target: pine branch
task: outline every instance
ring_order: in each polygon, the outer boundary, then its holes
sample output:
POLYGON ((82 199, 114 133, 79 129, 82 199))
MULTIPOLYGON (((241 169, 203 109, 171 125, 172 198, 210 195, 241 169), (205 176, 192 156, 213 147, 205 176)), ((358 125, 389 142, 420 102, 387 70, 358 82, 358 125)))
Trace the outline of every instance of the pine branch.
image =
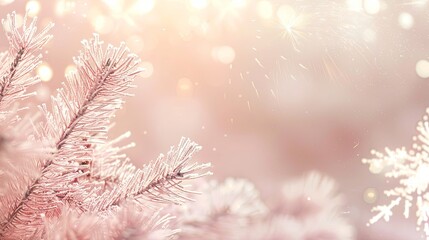
MULTIPOLYGON (((27 17, 25 14, 22 27, 18 28, 16 21, 16 15, 14 12, 1 21, 9 43, 9 50, 0 54, 0 159, 0 166, 2 170, 0 174, 0 192, 15 186, 10 182, 20 179, 24 182, 34 176, 35 164, 27 161, 24 165, 24 160, 42 152, 41 145, 36 143, 31 135, 33 128, 30 124, 36 118, 27 116, 22 122, 18 113, 25 108, 18 108, 17 100, 24 99, 33 93, 26 93, 28 87, 38 82, 38 77, 27 77, 27 75, 35 69, 40 62, 41 54, 37 54, 42 50, 42 47, 53 37, 47 32, 54 26, 50 22, 41 32, 37 33, 36 18, 27 27, 27 17), (15 103, 12 108, 12 103, 15 103)), ((5 210, 1 207, 0 212, 5 210)))
MULTIPOLYGON (((34 178, 38 177, 40 173, 34 158, 42 156, 44 151, 42 145, 37 143, 31 133, 33 130, 32 122, 35 118, 26 116, 22 120, 18 115, 21 109, 18 108, 17 100, 24 99, 33 94, 25 92, 28 87, 38 82, 38 77, 26 77, 40 62, 41 54, 37 54, 52 36, 47 34, 54 24, 48 24, 41 32, 37 33, 36 18, 27 27, 27 16, 25 16, 22 27, 18 28, 16 22, 16 15, 13 13, 1 21, 4 27, 9 44, 9 50, 0 55, 0 157, 0 168, 2 169, 0 175, 0 229, 2 229, 16 206, 16 200, 20 198, 34 178), (14 104, 12 108, 9 107, 14 104)), ((2 230, 0 230, 0 238, 2 238, 2 230)), ((9 238, 15 238, 12 236, 6 236, 9 238)))
POLYGON ((0 126, 0 134, 1 138, 0 149, 0 167, 1 171, 0 176, 0 223, 7 222, 7 218, 16 205, 16 200, 21 198, 23 194, 34 178, 40 177, 39 167, 36 163, 35 158, 43 156, 44 150, 43 145, 38 144, 32 139, 28 137, 28 132, 31 132, 32 127, 25 117, 23 120, 12 126, 0 126))
POLYGON ((25 77, 40 64, 41 54, 38 54, 42 48, 53 36, 47 34, 49 30, 54 26, 50 22, 41 32, 36 33, 37 29, 36 24, 37 18, 33 19, 29 26, 27 26, 27 15, 25 15, 22 27, 21 29, 17 27, 16 18, 16 14, 13 12, 12 14, 8 14, 6 20, 4 18, 2 21, 10 46, 8 51, 0 56, 0 111, 3 111, 15 101, 19 99, 24 99, 31 95, 31 93, 26 93, 26 88, 40 81, 38 77, 25 77))
POLYGON ((15 128, 3 128, 5 123, 13 123, 15 127, 20 127, 20 120, 15 107, 11 110, 5 110, 15 101, 30 96, 26 92, 26 88, 37 82, 39 78, 24 78, 27 74, 38 65, 41 55, 35 56, 36 52, 52 37, 46 34, 52 25, 47 26, 41 33, 36 34, 35 20, 27 27, 25 18, 22 33, 16 27, 15 13, 2 23, 8 32, 8 37, 11 47, 8 52, 0 54, 0 63, 8 67, 0 67, 0 158, 0 180, 8 180, 0 183, 0 239, 105 238, 111 239, 138 238, 164 239, 172 236, 178 232, 166 228, 172 217, 158 214, 160 209, 152 213, 152 207, 143 211, 143 206, 149 206, 154 203, 183 203, 189 200, 192 193, 182 182, 211 174, 206 170, 211 164, 190 163, 191 156, 201 148, 188 139, 182 139, 177 148, 172 148, 166 156, 162 155, 139 170, 120 152, 134 144, 123 147, 115 146, 126 134, 113 141, 107 141, 107 133, 110 127, 110 121, 116 110, 122 106, 124 96, 130 96, 125 91, 133 86, 132 81, 141 70, 137 67, 139 60, 135 55, 131 55, 123 43, 118 47, 108 46, 105 52, 97 34, 89 41, 83 40, 84 49, 74 61, 78 71, 68 75, 62 89, 58 89, 58 95, 52 98, 52 107, 50 111, 45 104, 40 109, 46 120, 35 127, 30 123, 32 130, 21 128, 35 133, 24 139, 15 128), (19 150, 29 146, 33 149, 22 157, 24 165, 13 164, 12 157, 3 157, 11 147, 19 150), (76 228, 81 221, 104 230, 91 235, 88 228, 76 228), (44 144, 42 154, 35 150, 36 143, 44 144))
POLYGON ((187 203, 182 206, 173 207, 178 217, 178 226, 182 231, 178 233, 175 239, 247 239, 239 236, 256 222, 263 218, 267 212, 267 208, 261 200, 258 192, 253 184, 243 179, 235 179, 229 178, 223 182, 211 181, 204 184, 197 189, 203 193, 197 197, 196 201, 187 203))
POLYGON ((105 211, 114 206, 118 206, 125 200, 133 199, 144 205, 150 205, 150 202, 165 203, 181 203, 191 200, 186 194, 194 192, 188 190, 182 183, 184 181, 202 177, 207 175, 211 175, 211 172, 204 170, 211 166, 209 163, 204 164, 194 163, 189 163, 194 153, 201 149, 199 146, 188 139, 182 138, 177 148, 172 147, 166 156, 162 155, 156 160, 149 163, 141 169, 133 168, 128 165, 124 167, 126 174, 118 174, 119 178, 118 185, 111 190, 104 193, 93 201, 86 202, 86 207, 92 211, 105 211))
POLYGON ((94 35, 94 39, 87 41, 83 40, 84 50, 78 58, 74 59, 78 71, 68 76, 64 88, 58 90, 58 95, 52 98, 53 111, 49 112, 44 104, 41 108, 48 122, 42 129, 40 138, 50 140, 55 151, 50 158, 42 160, 40 169, 41 175, 32 182, 16 205, 11 211, 5 221, 0 222, 0 238, 8 232, 13 232, 22 224, 24 229, 31 229, 26 223, 31 220, 31 226, 37 228, 42 225, 40 214, 57 214, 63 201, 73 197, 77 192, 81 192, 84 187, 75 182, 76 179, 87 174, 89 170, 88 163, 92 161, 91 149, 84 147, 88 144, 104 142, 110 119, 116 110, 122 106, 122 97, 129 95, 124 92, 132 86, 131 84, 135 77, 141 70, 137 66, 140 60, 134 55, 130 55, 128 50, 123 43, 117 48, 109 45, 104 53, 98 35, 94 35))

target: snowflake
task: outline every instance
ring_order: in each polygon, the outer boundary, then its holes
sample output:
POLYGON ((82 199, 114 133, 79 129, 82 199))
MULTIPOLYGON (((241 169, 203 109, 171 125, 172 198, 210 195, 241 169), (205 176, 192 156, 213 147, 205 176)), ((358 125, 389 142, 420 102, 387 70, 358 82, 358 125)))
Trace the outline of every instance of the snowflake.
MULTIPOLYGON (((404 147, 393 150, 386 148, 384 153, 379 152, 372 150, 373 159, 363 159, 362 162, 369 165, 369 170, 373 173, 377 174, 382 173, 387 178, 394 180, 395 187, 384 191, 384 194, 390 199, 390 203, 373 207, 372 212, 378 213, 369 220, 369 224, 373 224, 383 218, 385 221, 389 221, 393 214, 393 210, 396 206, 403 205, 403 213, 406 219, 410 216, 410 209, 416 209, 415 215, 417 219, 417 231, 421 230, 422 226, 428 240, 429 240, 429 194, 428 190, 429 180, 429 128, 428 115, 424 115, 423 121, 418 122, 417 127, 418 135, 413 138, 414 143, 411 150, 408 150, 404 147)), ((425 111, 429 114, 429 108, 425 111)))

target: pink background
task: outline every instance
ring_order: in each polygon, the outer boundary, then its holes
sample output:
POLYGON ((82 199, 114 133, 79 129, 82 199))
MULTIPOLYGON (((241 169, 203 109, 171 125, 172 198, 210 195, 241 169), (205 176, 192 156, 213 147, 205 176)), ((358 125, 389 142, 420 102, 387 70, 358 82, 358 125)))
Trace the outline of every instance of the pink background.
MULTIPOLYGON (((369 172, 367 166, 361 163, 361 158, 370 157, 370 149, 382 150, 386 147, 411 147, 416 125, 429 105, 428 80, 416 75, 416 62, 429 56, 429 4, 413 4, 409 1, 384 1, 378 14, 368 14, 365 10, 353 11, 347 10, 346 1, 300 1, 270 0, 275 12, 271 19, 262 19, 258 14, 258 0, 237 1, 232 10, 227 6, 235 1, 211 0, 206 8, 200 10, 193 8, 187 0, 158 0, 149 13, 130 11, 135 1, 118 1, 40 0, 39 20, 42 25, 52 20, 56 25, 52 32, 54 37, 47 47, 43 58, 53 71, 53 79, 37 86, 39 96, 31 102, 36 105, 46 101, 63 80, 65 70, 79 50, 81 39, 91 37, 91 33, 101 29, 101 37, 105 42, 117 45, 121 41, 126 41, 131 49, 154 68, 145 71, 146 77, 139 77, 136 82, 135 97, 127 98, 124 108, 118 112, 112 137, 129 130, 137 147, 127 151, 133 162, 140 165, 168 150, 169 146, 177 144, 181 136, 189 137, 203 146, 203 151, 197 155, 197 160, 213 163, 214 177, 220 179, 231 176, 251 179, 259 188, 265 199, 272 198, 284 182, 315 169, 336 179, 346 199, 345 213, 357 230, 357 239, 378 240, 420 239, 421 233, 415 231, 415 218, 404 219, 400 207, 389 223, 382 222, 366 227, 372 205, 364 202, 364 191, 369 188, 375 188, 379 197, 376 203, 388 203, 382 192, 388 186, 384 178, 369 172), (304 32, 304 37, 298 37, 298 48, 294 48, 283 26, 278 23, 275 10, 286 4, 300 10, 308 20, 307 25, 296 27, 304 32), (236 53, 231 65, 214 60, 212 52, 222 46, 228 46, 236 53), (401 28, 397 18, 403 11, 413 15, 414 23, 411 29, 401 28), (61 14, 55 10, 62 1, 67 10, 61 14), (111 8, 113 2, 119 5, 111 8)), ((8 4, 4 0, 0 0, 0 17, 14 10, 23 15, 27 1, 17 0, 8 4)), ((5 36, 0 35, 0 50, 6 50, 5 36)))

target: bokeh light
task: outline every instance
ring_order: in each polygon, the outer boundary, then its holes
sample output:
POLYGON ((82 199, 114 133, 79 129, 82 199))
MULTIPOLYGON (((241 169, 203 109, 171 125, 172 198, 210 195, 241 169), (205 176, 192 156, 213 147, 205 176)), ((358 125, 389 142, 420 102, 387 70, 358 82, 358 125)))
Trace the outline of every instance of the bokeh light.
POLYGON ((180 78, 177 83, 177 95, 180 96, 192 96, 193 90, 193 84, 191 80, 187 78, 180 78))
POLYGON ((99 33, 102 34, 107 34, 113 31, 115 23, 114 20, 109 17, 102 15, 97 15, 92 18, 92 22, 91 22, 94 27, 94 30, 99 33))
POLYGON ((190 3, 191 7, 195 8, 196 9, 203 9, 207 7, 209 2, 207 1, 209 0, 190 0, 190 3))
POLYGON ((288 5, 282 5, 277 11, 277 16, 282 24, 286 27, 291 28, 295 24, 296 16, 297 18, 295 10, 290 6, 288 5))
POLYGON ((28 16, 33 17, 39 14, 39 13, 41 9, 41 4, 36 0, 29 0, 26 5, 26 9, 28 16))
POLYGON ((57 0, 56 3, 55 8, 55 12, 57 16, 63 16, 74 11, 76 7, 76 1, 74 0, 57 0))
POLYGON ((151 12, 155 5, 155 0, 137 0, 131 9, 132 12, 141 15, 143 15, 148 13, 151 12))
POLYGON ((264 19, 268 19, 272 18, 274 10, 273 11, 273 6, 271 2, 263 0, 264 1, 259 1, 257 4, 257 10, 259 17, 263 18, 264 19))
POLYGON ((376 202, 377 200, 377 193, 376 189, 372 188, 369 188, 365 190, 364 195, 364 201, 367 203, 372 204, 376 202))
POLYGON ((51 80, 53 76, 53 71, 51 67, 46 63, 42 63, 37 69, 37 73, 41 80, 45 82, 47 82, 51 80))
POLYGON ((77 69, 75 65, 68 65, 65 69, 64 73, 66 76, 71 74, 72 73, 77 71, 77 69))
POLYGON ((380 11, 381 7, 380 1, 378 0, 364 0, 364 7, 365 11, 369 14, 376 14, 380 11))
POLYGON ((212 58, 217 61, 224 64, 229 64, 233 62, 235 58, 235 52, 233 48, 229 46, 219 46, 212 49, 212 58))
POLYGON ((0 0, 0 5, 7 5, 12 3, 16 0, 0 0))
POLYGON ((418 76, 422 78, 429 78, 429 61, 424 59, 417 62, 416 67, 415 69, 418 76))
POLYGON ((399 24, 402 28, 407 30, 412 28, 414 24, 414 20, 413 16, 409 13, 405 12, 401 12, 398 18, 398 20, 399 24))

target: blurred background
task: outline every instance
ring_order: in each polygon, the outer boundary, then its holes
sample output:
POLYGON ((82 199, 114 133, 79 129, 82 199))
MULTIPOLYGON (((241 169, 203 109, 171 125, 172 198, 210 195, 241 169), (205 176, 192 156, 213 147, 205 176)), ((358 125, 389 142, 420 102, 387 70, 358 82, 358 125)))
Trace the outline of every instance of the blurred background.
MULTIPOLYGON (((189 137, 204 147, 196 157, 198 161, 213 162, 214 178, 238 177, 252 180, 260 190, 263 197, 268 200, 278 192, 283 183, 313 170, 319 171, 337 180, 339 189, 346 201, 345 213, 357 230, 357 239, 378 240, 421 239, 422 233, 415 230, 415 218, 403 219, 400 206, 389 223, 382 221, 367 227, 373 205, 389 203, 382 191, 387 188, 385 177, 370 172, 367 165, 362 164, 362 158, 369 158, 371 149, 411 147, 416 125, 429 105, 429 2, 425 0, 160 0, 0 0, 0 17, 15 10, 22 18, 27 9, 29 16, 38 16, 42 26, 51 21, 56 24, 52 32, 55 38, 47 45, 43 63, 36 69, 43 82, 35 88, 39 95, 33 101, 34 106, 47 101, 64 80, 64 74, 74 69, 72 59, 81 48, 80 41, 97 31, 106 43, 118 44, 122 41, 126 42, 130 49, 141 57, 145 71, 136 82, 135 97, 126 99, 125 107, 118 112, 112 137, 131 130, 136 147, 127 152, 134 163, 142 165, 179 142, 181 136, 189 137)), ((5 35, 0 35, 0 51, 7 50, 5 35)))

